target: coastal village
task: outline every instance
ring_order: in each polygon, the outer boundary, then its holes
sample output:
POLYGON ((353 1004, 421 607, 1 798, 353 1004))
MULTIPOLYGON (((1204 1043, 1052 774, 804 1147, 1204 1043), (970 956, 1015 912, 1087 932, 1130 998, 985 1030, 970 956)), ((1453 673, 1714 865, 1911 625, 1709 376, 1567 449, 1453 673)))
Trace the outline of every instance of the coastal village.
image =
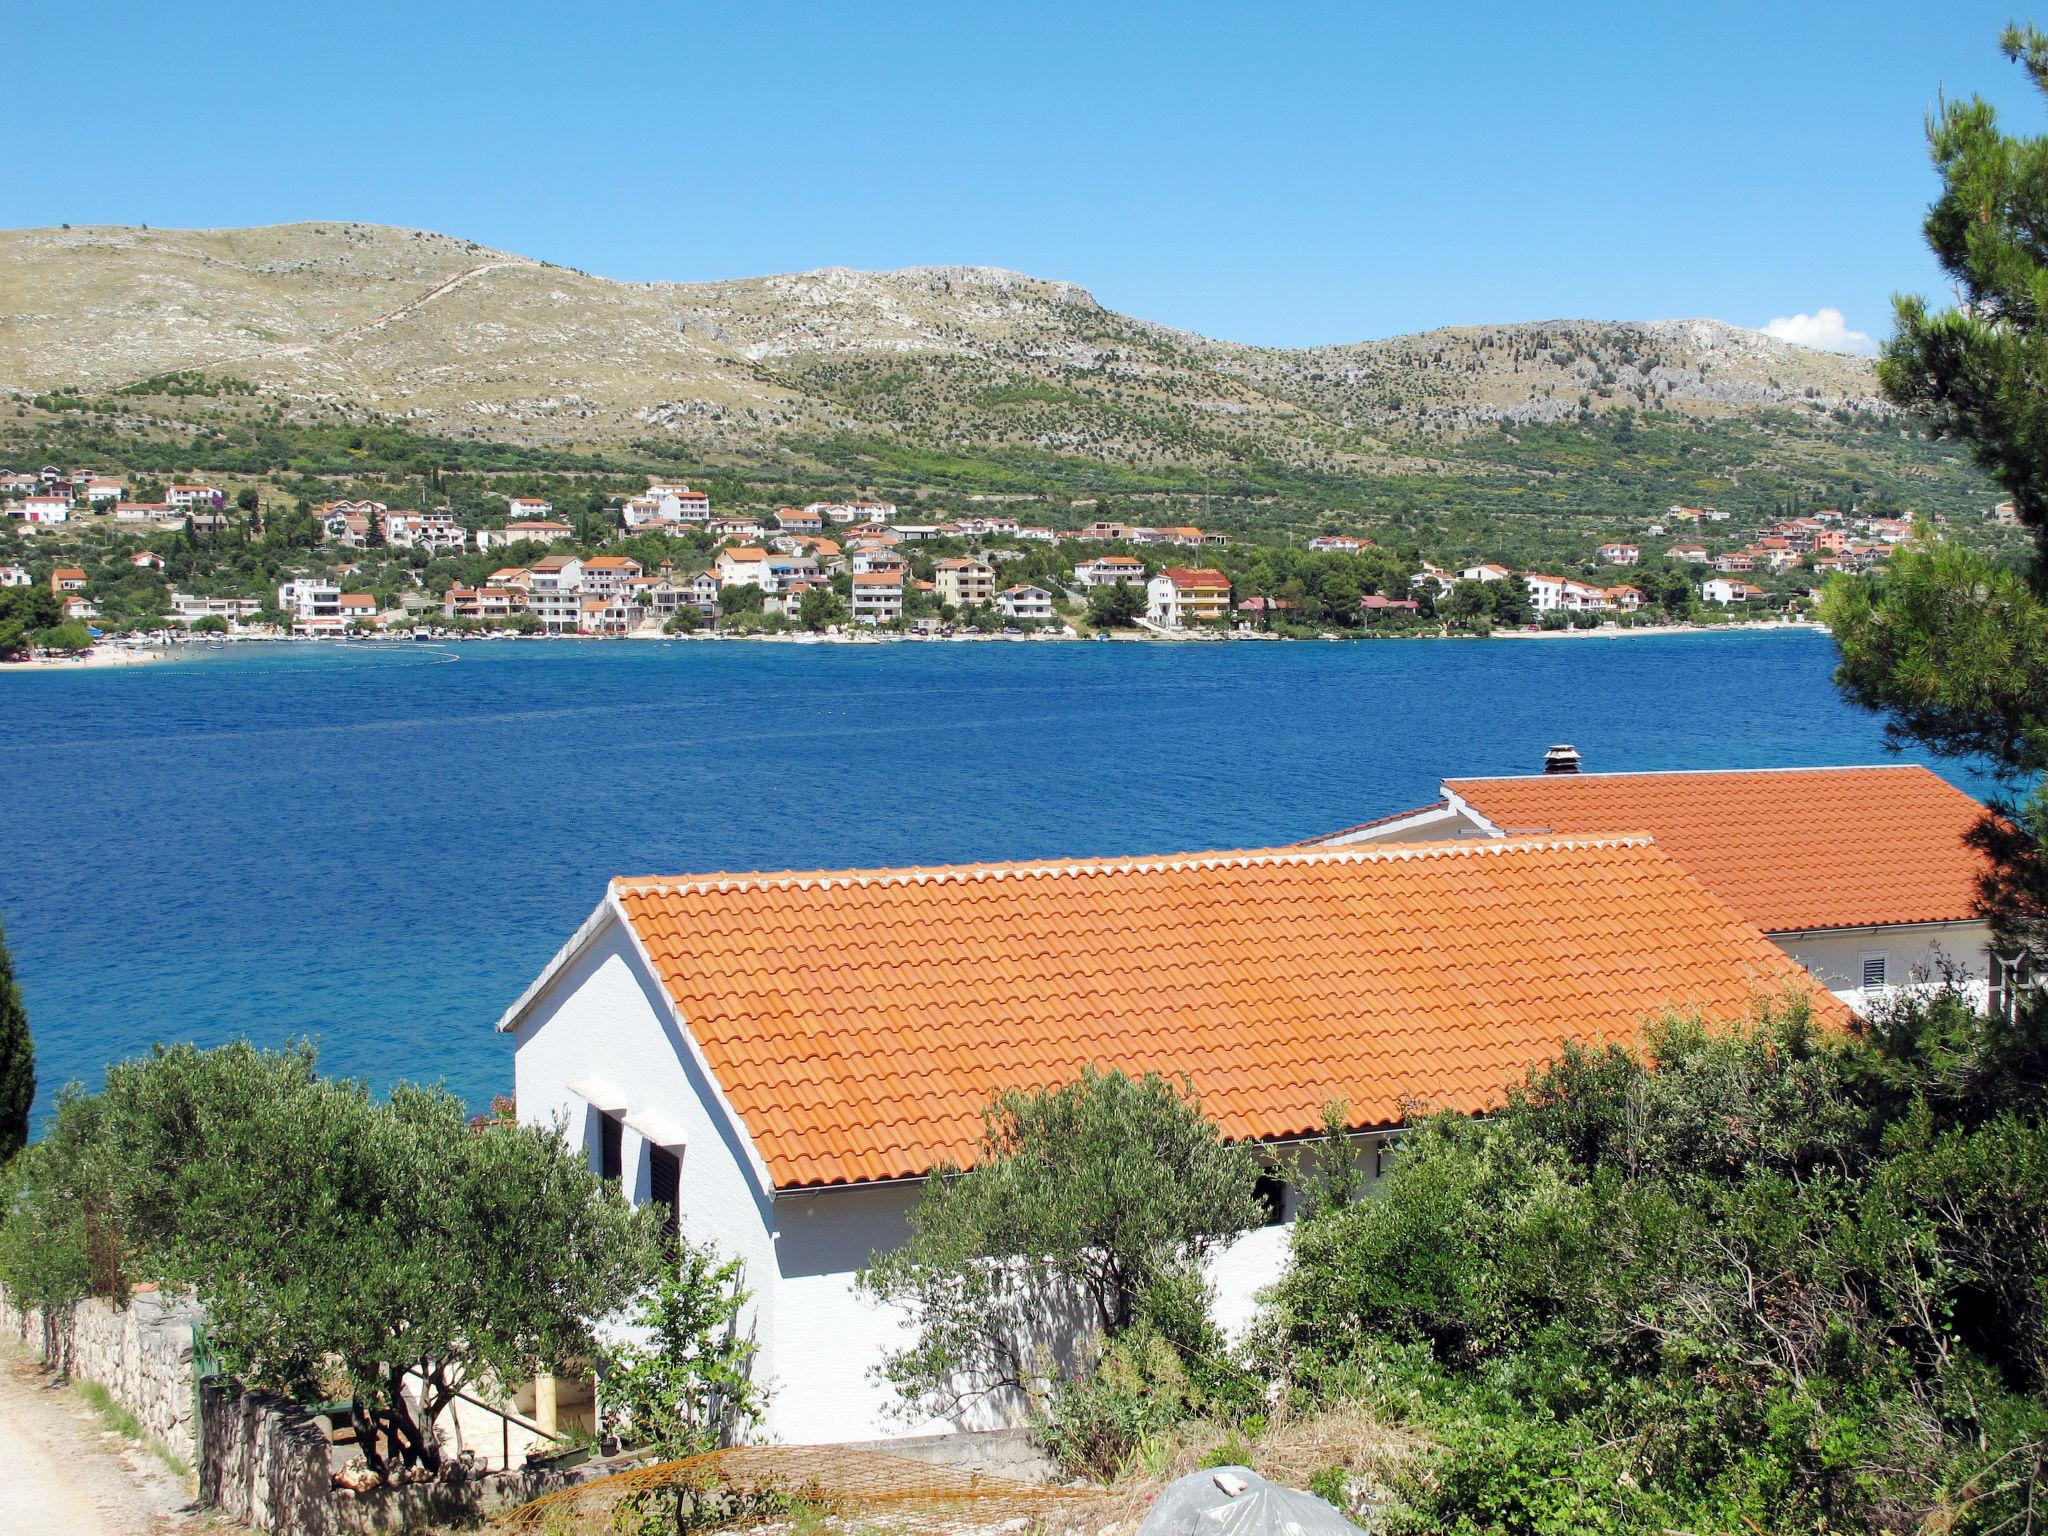
MULTIPOLYGON (((1529 569, 1487 559, 1447 567, 1359 532, 1330 531, 1283 542, 1237 539, 1193 525, 1145 524, 1099 517, 1056 528, 998 510, 913 518, 890 501, 847 499, 733 512, 715 508, 708 493, 676 478, 650 478, 641 492, 593 499, 572 518, 542 495, 503 494, 467 515, 347 497, 281 510, 249 488, 183 481, 137 490, 121 475, 49 466, 0 474, 0 588, 46 585, 70 620, 98 639, 212 632, 234 637, 319 639, 493 635, 596 638, 800 634, 834 637, 1074 637, 1111 634, 1173 638, 1512 633, 1799 618, 1830 574, 1870 570, 1916 536, 1911 518, 1826 508, 1746 526, 1718 508, 1674 505, 1627 540, 1609 539, 1582 550, 1576 569, 1529 569), (220 557, 252 545, 268 550, 291 525, 303 535, 273 560, 276 578, 255 589, 247 560, 220 557)), ((1987 529, 2010 527, 2013 511, 2004 503, 1985 514, 1987 529)))

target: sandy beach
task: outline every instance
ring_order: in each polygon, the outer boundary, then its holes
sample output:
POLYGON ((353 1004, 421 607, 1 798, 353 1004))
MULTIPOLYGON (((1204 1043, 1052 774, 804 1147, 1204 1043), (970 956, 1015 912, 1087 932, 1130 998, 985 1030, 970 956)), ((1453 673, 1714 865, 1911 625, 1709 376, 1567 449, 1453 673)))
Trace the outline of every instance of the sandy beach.
POLYGON ((168 661, 176 658, 175 649, 167 647, 138 648, 104 645, 99 645, 75 656, 62 657, 48 656, 9 662, 0 662, 0 671, 16 672, 138 666, 168 661))

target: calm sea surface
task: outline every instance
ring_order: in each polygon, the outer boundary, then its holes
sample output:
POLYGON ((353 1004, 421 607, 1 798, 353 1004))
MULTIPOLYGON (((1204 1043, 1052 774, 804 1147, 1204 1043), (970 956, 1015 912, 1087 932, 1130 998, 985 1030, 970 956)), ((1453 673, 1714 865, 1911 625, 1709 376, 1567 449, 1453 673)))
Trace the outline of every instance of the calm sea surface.
POLYGON ((595 905, 613 874, 847 866, 1270 845, 1429 801, 1441 776, 1534 771, 1548 742, 1573 741, 1594 770, 1833 764, 1881 760, 1879 724, 1835 696, 1831 641, 1809 633, 1544 642, 1214 645, 830 645, 494 643, 447 647, 241 647, 150 668, 0 675, 0 909, 39 1045, 40 1117, 55 1088, 159 1041, 317 1036, 326 1069, 375 1081, 440 1079, 479 1106, 511 1083, 511 1052, 492 1022, 595 905))

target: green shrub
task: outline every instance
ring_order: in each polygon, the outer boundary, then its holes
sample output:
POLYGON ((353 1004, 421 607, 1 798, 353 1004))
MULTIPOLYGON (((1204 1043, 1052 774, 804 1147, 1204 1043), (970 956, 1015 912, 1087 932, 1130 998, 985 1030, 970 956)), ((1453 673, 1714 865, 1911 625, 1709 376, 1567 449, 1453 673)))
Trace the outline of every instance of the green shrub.
POLYGON ((1069 1472, 1106 1481, 1121 1476, 1144 1440, 1166 1433, 1197 1412, 1202 1399, 1174 1346, 1154 1329, 1140 1325, 1107 1342, 1093 1370, 1082 1369, 1056 1379, 1037 1417, 1036 1435, 1041 1445, 1069 1472))

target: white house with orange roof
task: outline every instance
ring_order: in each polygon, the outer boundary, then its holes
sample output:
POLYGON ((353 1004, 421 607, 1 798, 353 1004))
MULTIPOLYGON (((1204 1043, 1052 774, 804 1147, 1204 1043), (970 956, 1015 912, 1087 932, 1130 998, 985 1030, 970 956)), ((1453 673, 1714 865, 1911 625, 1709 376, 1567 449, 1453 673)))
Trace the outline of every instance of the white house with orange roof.
MULTIPOLYGON (((1649 837, 1638 834, 1213 853, 896 870, 715 875, 619 880, 498 1024, 514 1040, 517 1113, 526 1124, 555 1127, 632 1201, 657 1205, 691 1238, 741 1262, 756 1377, 772 1390, 761 1434, 785 1443, 841 1442, 1018 1422, 1025 1405, 1006 1391, 906 1418, 874 1369, 914 1338, 912 1320, 859 1294, 854 1277, 871 1255, 900 1245, 925 1175, 975 1160, 984 1109, 999 1091, 1057 1088, 1092 1067, 1185 1080, 1224 1135, 1258 1150, 1267 1223, 1208 1257, 1219 1321, 1238 1332, 1285 1263, 1295 1202, 1289 1158, 1339 1100, 1366 1175, 1416 1104, 1482 1112, 1567 1039, 1626 1041, 1667 1011, 1741 1018, 1760 995, 1803 994, 1832 1022, 1847 1011, 1649 837)), ((1042 1340, 1057 1356, 1081 1342, 1079 1329, 1042 1340)))
POLYGON ((1466 567, 1459 571, 1457 579, 1478 582, 1484 584, 1508 580, 1512 578, 1513 572, 1507 567, 1491 563, 1482 563, 1466 567))
POLYGON ((1437 803, 1317 839, 1327 846, 1517 837, 1541 832, 1646 831, 1675 859, 1839 996, 1859 1008, 1874 991, 1953 976, 2002 998, 2011 991, 2011 966, 1992 954, 1992 935, 1977 906, 1978 884, 1988 865, 1967 837, 1986 815, 1985 807, 1922 766, 1888 766, 1618 773, 1550 772, 1518 777, 1444 780, 1437 803))
POLYGON ((1630 543, 1613 542, 1601 545, 1596 552, 1601 563, 1614 566, 1634 566, 1640 563, 1640 547, 1630 543))
POLYGON ((165 502, 173 509, 183 511, 197 508, 218 509, 224 505, 224 494, 217 488, 209 485, 193 483, 170 484, 165 490, 165 502))
POLYGON ((1147 583, 1147 617, 1150 622, 1168 628, 1180 628, 1195 624, 1223 622, 1229 618, 1231 586, 1229 579, 1220 569, 1168 566, 1147 583))
POLYGON ((722 550, 717 557, 714 569, 721 588, 739 585, 752 585, 768 591, 771 579, 769 569, 770 555, 765 549, 749 546, 739 546, 722 550))

